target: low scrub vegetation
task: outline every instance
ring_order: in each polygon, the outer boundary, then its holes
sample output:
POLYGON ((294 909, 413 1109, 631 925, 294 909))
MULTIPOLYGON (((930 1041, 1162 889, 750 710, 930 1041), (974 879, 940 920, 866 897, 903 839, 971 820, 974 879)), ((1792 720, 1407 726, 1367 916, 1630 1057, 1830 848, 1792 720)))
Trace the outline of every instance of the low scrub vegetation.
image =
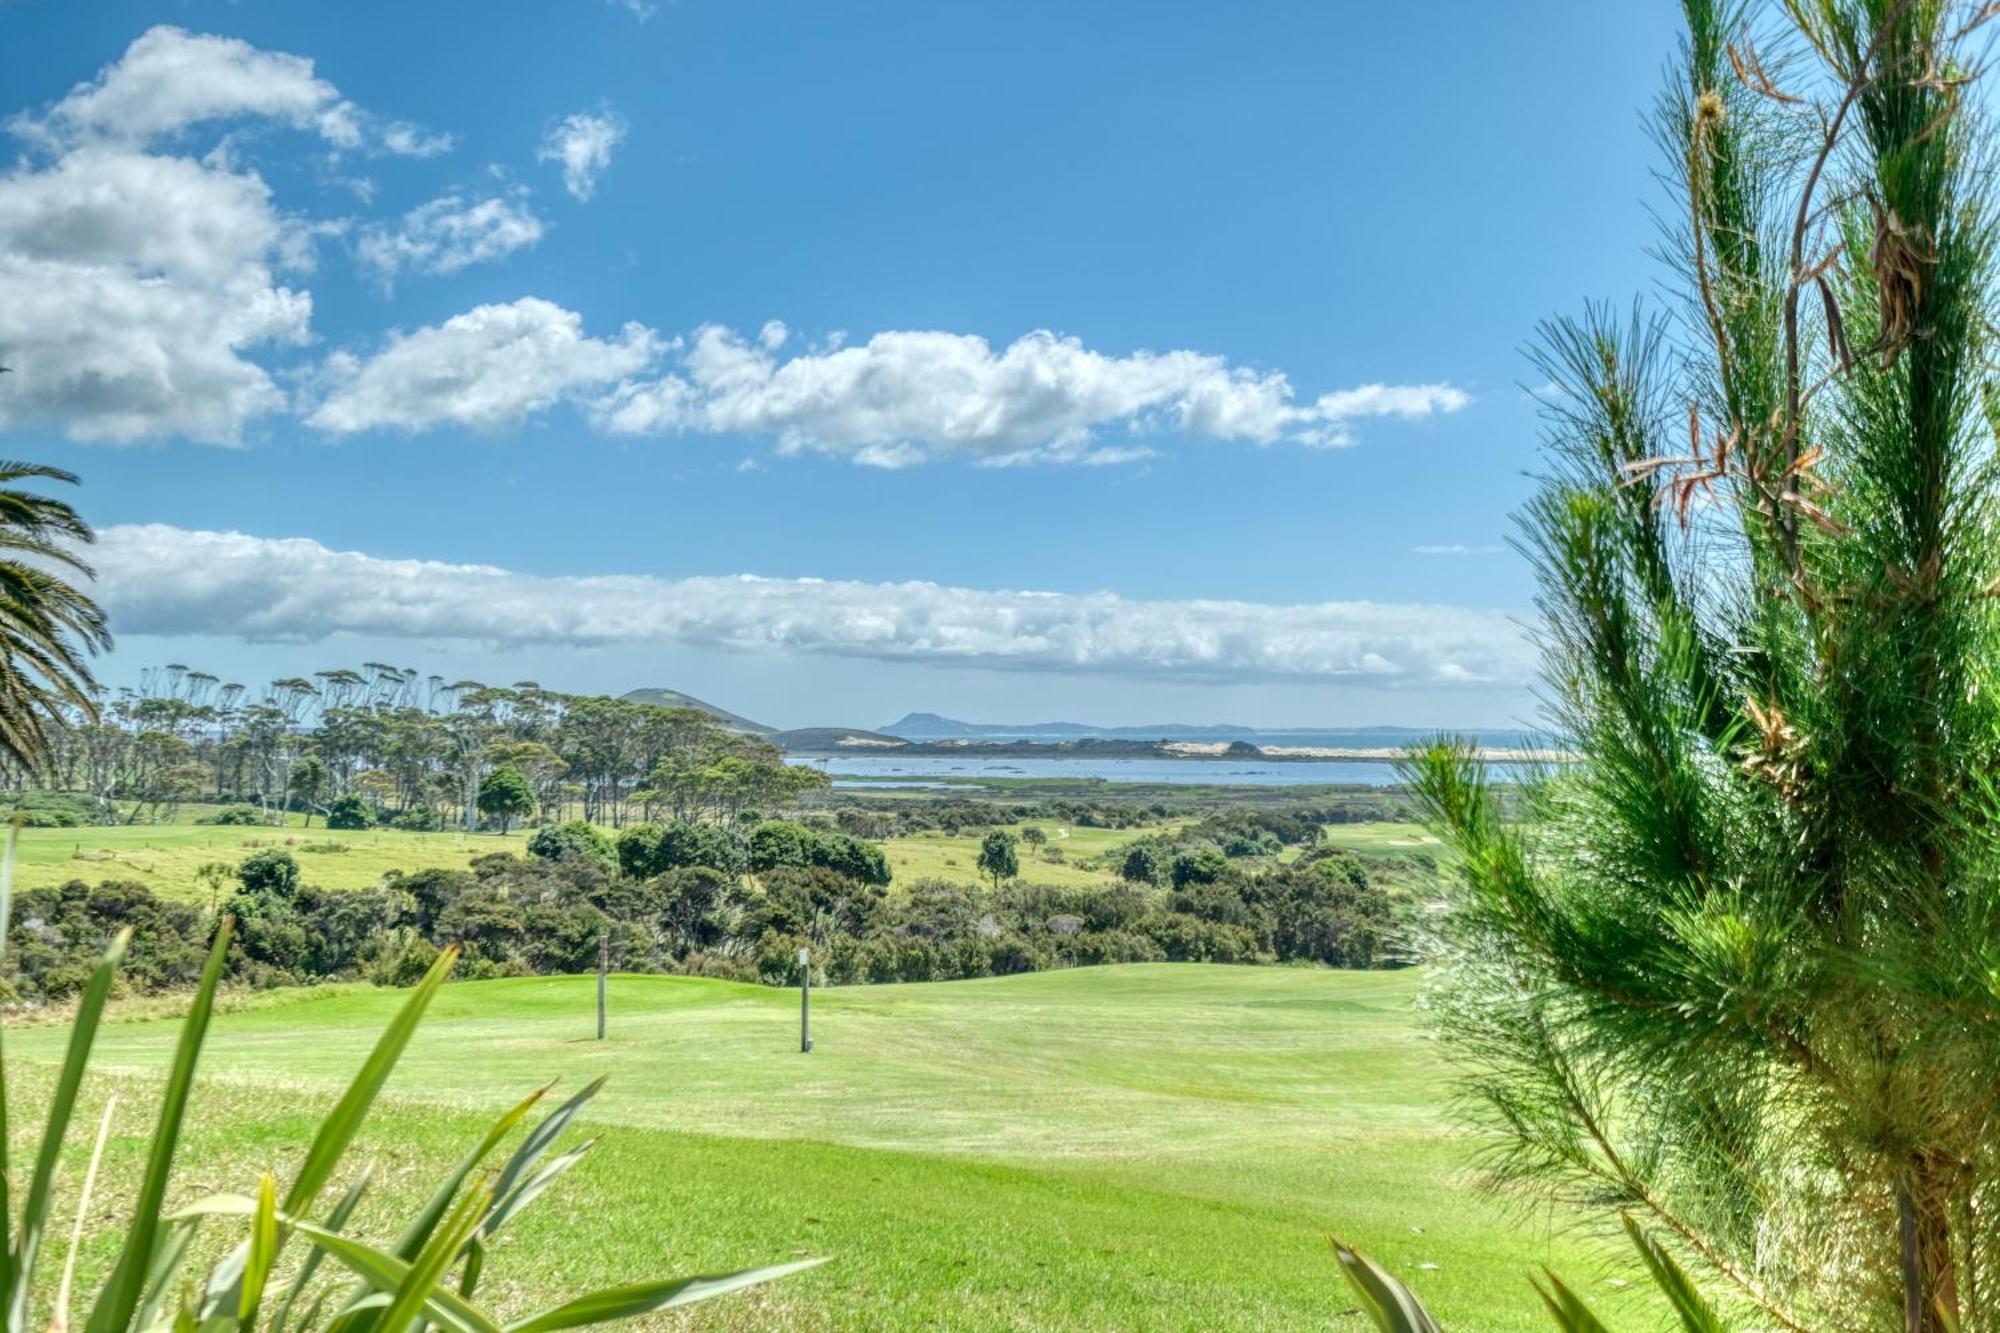
MULTIPOLYGON (((871 982, 953 979, 1102 963, 1151 961, 1306 962, 1345 967, 1389 966, 1392 925, 1390 898, 1352 854, 1323 847, 1290 862, 1249 868, 1220 855, 1160 884, 1109 880, 1091 887, 1053 888, 1007 880, 985 887, 927 879, 890 891, 880 848, 847 835, 774 820, 741 840, 712 825, 639 825, 613 838, 586 824, 546 827, 527 842, 531 855, 489 854, 462 870, 434 868, 390 876, 373 889, 328 890, 305 881, 290 851, 270 846, 245 858, 216 908, 240 923, 226 966, 231 979, 257 987, 349 978, 409 985, 447 948, 460 948, 459 976, 475 977, 577 972, 595 968, 602 937, 617 970, 691 973, 773 983, 795 980, 797 949, 810 946, 824 981, 871 982)), ((78 992, 107 941, 128 927, 134 934, 124 977, 129 989, 157 991, 194 982, 216 911, 159 897, 141 883, 74 881, 20 894, 9 934, 6 981, 22 1001, 51 1002, 78 992)))

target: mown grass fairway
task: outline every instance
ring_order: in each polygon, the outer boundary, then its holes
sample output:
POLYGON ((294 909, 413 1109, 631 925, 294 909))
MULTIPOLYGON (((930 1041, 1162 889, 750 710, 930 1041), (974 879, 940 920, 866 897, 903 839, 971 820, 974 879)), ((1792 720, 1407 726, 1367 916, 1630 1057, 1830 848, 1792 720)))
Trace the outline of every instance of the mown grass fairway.
POLYGON ((1424 826, 1413 823, 1380 821, 1376 822, 1335 823, 1322 825, 1321 840, 1326 844, 1361 852, 1375 851, 1396 852, 1424 849, 1439 850, 1442 844, 1424 826))
MULTIPOLYGON (((600 1072, 614 1076, 587 1119, 599 1148, 506 1242, 512 1306, 611 1280, 828 1254, 835 1263, 777 1287, 700 1308, 688 1327, 779 1329, 1360 1329, 1323 1235, 1334 1230, 1406 1274, 1453 1330, 1541 1329, 1525 1273, 1549 1262, 1617 1316, 1622 1264, 1479 1197, 1466 1182, 1466 1146, 1443 1127, 1443 1072, 1411 1019, 1413 974, 1155 964, 815 994, 815 1053, 798 1054, 796 994, 688 978, 614 977, 610 1041, 592 1041, 594 980, 583 976, 462 984, 443 991, 366 1135, 388 1193, 411 1203, 507 1104, 552 1077, 571 1089, 600 1072)), ((400 992, 335 987, 263 995, 218 1018, 205 1059, 201 1118, 181 1157, 178 1193, 248 1185, 257 1169, 293 1162, 312 1126, 404 996, 400 992)), ((102 1033, 92 1106, 113 1086, 128 1099, 106 1170, 129 1181, 147 1094, 161 1075, 176 1025, 156 1020, 121 1023, 102 1033)), ((46 1067, 64 1035, 52 1026, 9 1034, 10 1060, 46 1067)))

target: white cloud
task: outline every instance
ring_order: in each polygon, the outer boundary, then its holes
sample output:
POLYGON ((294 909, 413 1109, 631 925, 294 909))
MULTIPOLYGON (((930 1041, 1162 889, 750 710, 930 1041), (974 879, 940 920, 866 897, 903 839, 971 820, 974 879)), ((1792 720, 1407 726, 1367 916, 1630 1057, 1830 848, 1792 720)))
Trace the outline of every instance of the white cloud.
MULTIPOLYGON (((240 162, 244 142, 231 125, 203 147, 162 148, 199 127, 246 121, 289 126, 319 136, 337 149, 369 148, 427 156, 449 142, 400 121, 384 126, 346 100, 305 58, 162 25, 144 33, 114 62, 46 108, 14 116, 6 125, 31 151, 0 179, 0 363, 12 368, 0 400, 0 429, 49 424, 83 441, 123 441, 172 436, 233 445, 256 419, 288 409, 288 396, 256 357, 274 348, 303 345, 311 338, 312 296, 277 275, 311 270, 317 242, 347 226, 282 214, 260 174, 240 162)), ((477 253, 478 238, 463 238, 453 248, 440 242, 431 264, 477 253)))
POLYGON ((357 258, 385 285, 405 270, 445 275, 479 263, 492 261, 540 241, 545 227, 527 205, 524 190, 509 194, 474 200, 454 194, 444 195, 408 212, 395 226, 378 223, 363 229, 357 243, 357 258))
POLYGON ((628 127, 622 117, 607 109, 598 113, 580 112, 569 115, 547 132, 538 151, 538 160, 560 164, 566 190, 578 200, 587 200, 592 196, 598 179, 610 163, 613 151, 626 135, 628 127))
POLYGON ((643 23, 652 17, 656 11, 656 4, 649 0, 606 0, 611 4, 626 9, 643 23))
POLYGON ((719 325, 699 329, 674 375, 625 384, 603 406, 602 421, 614 433, 700 432, 770 435, 785 452, 818 451, 881 467, 899 467, 941 456, 962 456, 993 464, 1032 461, 1110 461, 1131 457, 1139 446, 1101 443, 1104 430, 1171 431, 1203 438, 1335 445, 1351 443, 1349 423, 1360 417, 1420 417, 1459 410, 1470 399, 1451 385, 1368 386, 1331 393, 1301 406, 1286 375, 1230 366, 1223 357, 1188 351, 1110 356, 1046 331, 1030 333, 998 352, 978 336, 936 331, 884 332, 857 346, 837 346, 779 359, 788 331, 774 320, 754 342, 719 325))
POLYGON ((118 633, 312 641, 341 633, 521 645, 685 644, 743 651, 817 653, 885 661, 1207 679, 1311 678, 1388 686, 1519 682, 1529 677, 1534 657, 1516 624, 1497 612, 1434 605, 1355 602, 1279 605, 1210 600, 1135 601, 1113 595, 977 590, 922 582, 880 583, 729 576, 669 580, 643 576, 541 577, 488 566, 384 558, 328 548, 317 542, 143 525, 106 528, 95 552, 101 598, 118 633))
POLYGON ((0 177, 0 362, 13 368, 0 395, 0 428, 57 423, 75 440, 124 441, 165 434, 232 444, 249 420, 284 407, 284 396, 265 369, 245 357, 248 348, 302 342, 308 335, 312 299, 275 280, 274 268, 310 258, 310 232, 280 219, 259 176, 108 144, 78 148, 44 169, 21 168, 0 177))
POLYGON ((1420 556, 1435 557, 1476 556, 1502 553, 1506 548, 1497 544, 1472 545, 1468 544, 1430 544, 1411 547, 1412 553, 1420 556))
POLYGON ((397 122, 381 132, 329 82, 317 76, 312 59, 263 50, 240 39, 193 33, 165 24, 146 31, 93 79, 79 84, 41 114, 21 113, 9 121, 9 129, 24 139, 57 149, 95 141, 141 145, 206 122, 250 118, 279 122, 318 135, 339 149, 378 145, 391 151, 428 155, 449 142, 397 122))
POLYGON ((322 398, 306 418, 310 425, 336 434, 382 428, 413 430, 448 425, 493 429, 640 373, 659 355, 662 346, 650 329, 629 322, 613 340, 585 336, 580 316, 539 298, 523 298, 506 305, 482 305, 437 325, 391 336, 385 347, 367 360, 337 352, 325 366, 322 398))

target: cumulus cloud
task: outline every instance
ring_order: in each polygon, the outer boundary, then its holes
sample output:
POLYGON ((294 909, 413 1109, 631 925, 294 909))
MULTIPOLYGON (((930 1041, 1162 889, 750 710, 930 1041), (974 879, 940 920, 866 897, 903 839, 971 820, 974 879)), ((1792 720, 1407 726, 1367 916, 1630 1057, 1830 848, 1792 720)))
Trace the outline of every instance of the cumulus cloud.
POLYGON ((613 151, 626 135, 628 127, 622 117, 607 109, 596 113, 580 112, 569 115, 547 132, 538 151, 538 160, 559 164, 566 189, 577 200, 587 200, 592 196, 598 179, 610 163, 613 151))
POLYGON ((329 548, 317 542, 139 524, 105 529, 93 556, 100 574, 98 590, 118 633, 239 636, 250 639, 316 641, 339 633, 525 645, 683 644, 733 650, 831 654, 872 660, 1205 679, 1308 678, 1390 686, 1521 682, 1534 659, 1518 627, 1500 613, 1445 606, 1356 602, 1280 605, 1211 600, 1139 601, 1113 595, 981 590, 918 582, 882 583, 731 576, 669 580, 643 576, 541 577, 489 566, 391 559, 329 548))
POLYGON ((493 429, 638 374, 658 356, 662 347, 651 330, 630 322, 612 339, 587 337, 580 316, 542 299, 524 298, 508 304, 482 305, 437 325, 391 336, 382 350, 365 359, 343 352, 330 357, 323 373, 323 394, 306 419, 310 425, 335 434, 382 428, 414 430, 446 425, 493 429))
POLYGON ((1497 554, 1507 549, 1499 544, 1427 544, 1411 547, 1412 553, 1420 556, 1437 557, 1475 556, 1497 554))
POLYGON ((361 231, 355 250, 361 265, 386 285, 405 271, 447 275, 476 264, 496 260, 540 241, 545 227, 527 205, 524 190, 473 200, 454 194, 444 195, 410 211, 397 224, 372 224, 361 231))
MULTIPOLYGON (((339 230, 341 223, 307 221, 280 211, 262 177, 239 161, 228 137, 211 152, 163 147, 201 126, 250 121, 302 129, 341 149, 365 148, 424 155, 439 151, 446 141, 405 123, 379 124, 317 75, 310 59, 165 26, 144 32, 117 60, 49 106, 6 122, 30 153, 0 177, 0 362, 13 370, 0 401, 0 429, 50 424, 83 441, 126 441, 174 435, 223 445, 240 442, 247 425, 290 404, 258 355, 309 341, 312 300, 289 276, 312 268, 316 239, 339 230)), ((435 242, 434 265, 477 252, 479 239, 435 242)))
POLYGON ((236 442, 246 421, 283 407, 285 398, 266 370, 243 355, 260 345, 301 343, 308 335, 311 297, 277 281, 276 268, 302 259, 303 233, 280 218, 261 179, 182 158, 158 156, 107 143, 77 148, 44 169, 22 168, 0 176, 0 363, 13 369, 0 400, 0 429, 54 422, 78 440, 121 441, 170 434, 216 443, 236 442))
POLYGON ((450 142, 399 122, 380 130, 330 82, 317 76, 312 59, 263 50, 240 39, 193 33, 163 24, 140 35, 119 58, 40 113, 19 113, 8 125, 17 136, 54 149, 98 140, 140 145, 207 122, 251 118, 273 121, 315 133, 339 149, 378 145, 393 152, 429 155, 450 142))
POLYGON ((785 452, 818 451, 881 467, 898 467, 946 455, 999 464, 1032 461, 1107 461, 1133 456, 1136 446, 1103 443, 1104 431, 1171 432, 1212 439, 1339 445, 1351 443, 1351 422, 1367 417, 1417 418, 1461 409, 1469 397, 1453 385, 1368 385, 1298 402, 1286 374, 1231 365, 1220 356, 1185 350, 1112 356, 1047 331, 1032 332, 999 351, 978 336, 937 331, 883 332, 861 345, 833 347, 780 358, 787 331, 774 321, 754 341, 722 326, 699 329, 675 373, 625 384, 602 405, 601 420, 614 433, 704 432, 773 435, 785 452))

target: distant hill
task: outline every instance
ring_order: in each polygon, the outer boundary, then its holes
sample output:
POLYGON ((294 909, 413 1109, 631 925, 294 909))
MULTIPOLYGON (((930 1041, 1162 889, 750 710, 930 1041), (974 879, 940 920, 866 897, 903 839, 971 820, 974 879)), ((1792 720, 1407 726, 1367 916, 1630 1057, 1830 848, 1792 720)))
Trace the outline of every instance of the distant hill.
POLYGON ((1103 727, 1071 722, 1049 722, 1033 724, 994 724, 966 722, 932 713, 913 712, 880 730, 905 739, 1024 738, 1036 737, 1071 738, 1087 736, 1148 739, 1231 738, 1255 734, 1252 728, 1225 724, 1203 725, 1168 723, 1139 726, 1103 727))
POLYGON ((777 734, 776 729, 756 722, 676 690, 661 688, 644 688, 629 691, 620 697, 624 701, 674 708, 694 709, 706 713, 727 729, 770 738, 777 734))

